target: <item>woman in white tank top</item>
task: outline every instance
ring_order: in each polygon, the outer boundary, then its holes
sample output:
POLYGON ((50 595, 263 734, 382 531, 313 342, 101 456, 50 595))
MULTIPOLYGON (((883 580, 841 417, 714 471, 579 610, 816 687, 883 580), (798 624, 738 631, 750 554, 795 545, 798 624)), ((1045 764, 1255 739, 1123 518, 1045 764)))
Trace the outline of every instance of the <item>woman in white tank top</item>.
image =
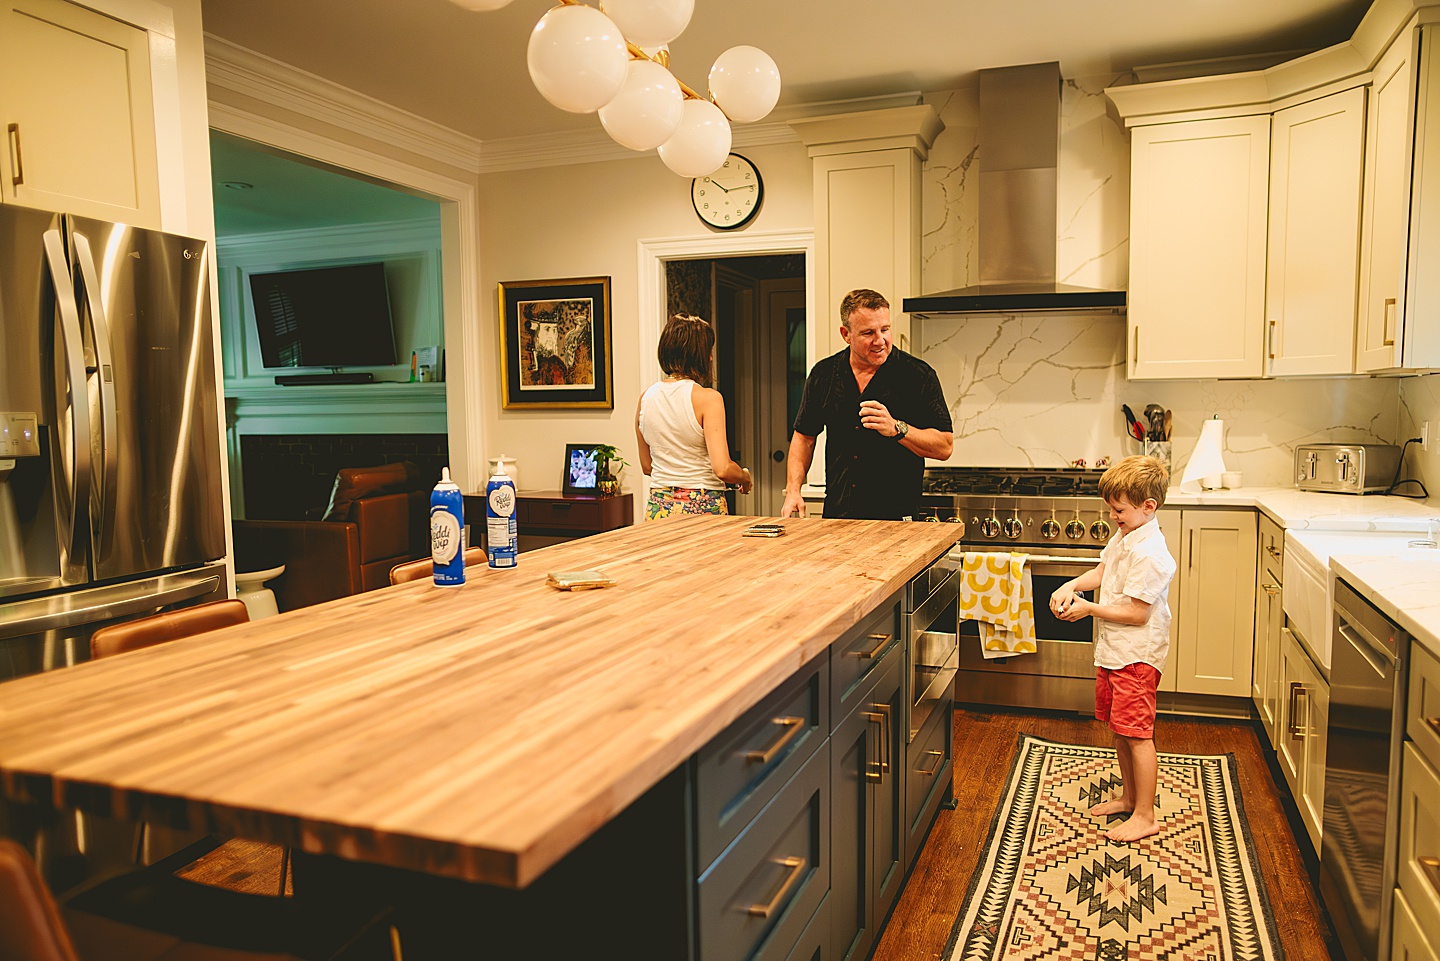
POLYGON ((643 393, 637 406, 636 433, 642 471, 652 479, 646 514, 648 520, 683 514, 728 514, 724 493, 727 484, 736 484, 741 493, 749 493, 753 482, 749 471, 730 459, 723 396, 709 386, 710 360, 715 341, 714 329, 702 318, 679 313, 669 320, 659 340, 658 359, 666 376, 643 393))

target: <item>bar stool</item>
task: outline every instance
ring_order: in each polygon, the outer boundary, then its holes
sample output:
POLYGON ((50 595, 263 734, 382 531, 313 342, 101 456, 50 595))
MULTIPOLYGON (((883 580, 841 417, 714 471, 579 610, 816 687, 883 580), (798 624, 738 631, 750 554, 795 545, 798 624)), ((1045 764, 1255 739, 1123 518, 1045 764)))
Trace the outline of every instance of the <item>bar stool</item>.
MULTIPOLYGON (((416 560, 395 565, 389 572, 389 581, 392 586, 398 584, 433 576, 433 563, 431 558, 421 558, 416 560)), ((485 550, 481 547, 471 547, 464 551, 464 566, 468 568, 486 560, 485 550)))

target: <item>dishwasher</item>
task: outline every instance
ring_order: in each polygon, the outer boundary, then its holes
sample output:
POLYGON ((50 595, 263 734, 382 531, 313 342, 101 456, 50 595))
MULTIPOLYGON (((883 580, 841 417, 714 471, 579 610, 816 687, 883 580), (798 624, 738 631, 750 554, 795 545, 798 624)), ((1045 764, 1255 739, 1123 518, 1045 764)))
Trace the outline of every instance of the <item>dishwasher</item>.
POLYGON ((1391 917, 1396 880, 1401 752, 1404 733, 1409 636, 1383 613, 1341 579, 1334 582, 1331 682, 1325 773, 1320 876, 1321 894, 1349 961, 1380 961, 1389 956, 1391 917))

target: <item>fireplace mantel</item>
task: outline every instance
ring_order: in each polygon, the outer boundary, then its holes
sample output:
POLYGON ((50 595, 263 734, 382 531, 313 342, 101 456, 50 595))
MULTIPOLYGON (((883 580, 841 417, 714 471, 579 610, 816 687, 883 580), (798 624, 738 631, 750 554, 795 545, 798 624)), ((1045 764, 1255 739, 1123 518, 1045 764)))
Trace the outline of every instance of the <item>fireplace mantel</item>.
POLYGON ((234 434, 345 434, 446 433, 446 383, 378 383, 342 385, 226 387, 227 428, 234 434))

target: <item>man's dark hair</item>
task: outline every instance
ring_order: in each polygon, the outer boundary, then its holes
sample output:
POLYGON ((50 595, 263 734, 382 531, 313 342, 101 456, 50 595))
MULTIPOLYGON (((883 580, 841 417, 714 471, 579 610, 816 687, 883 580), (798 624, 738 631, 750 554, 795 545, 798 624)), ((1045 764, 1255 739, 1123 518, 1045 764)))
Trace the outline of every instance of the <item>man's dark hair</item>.
POLYGON ((839 311, 842 322, 847 328, 851 328, 850 318, 852 313, 858 309, 877 310, 883 308, 888 309, 890 305, 887 299, 877 291, 871 289, 861 288, 852 291, 845 295, 840 305, 839 311))
POLYGON ((662 370, 669 375, 682 375, 705 387, 710 387, 711 356, 715 343, 715 332, 709 323, 702 318, 688 314, 676 314, 670 318, 660 336, 658 350, 658 359, 662 370))

